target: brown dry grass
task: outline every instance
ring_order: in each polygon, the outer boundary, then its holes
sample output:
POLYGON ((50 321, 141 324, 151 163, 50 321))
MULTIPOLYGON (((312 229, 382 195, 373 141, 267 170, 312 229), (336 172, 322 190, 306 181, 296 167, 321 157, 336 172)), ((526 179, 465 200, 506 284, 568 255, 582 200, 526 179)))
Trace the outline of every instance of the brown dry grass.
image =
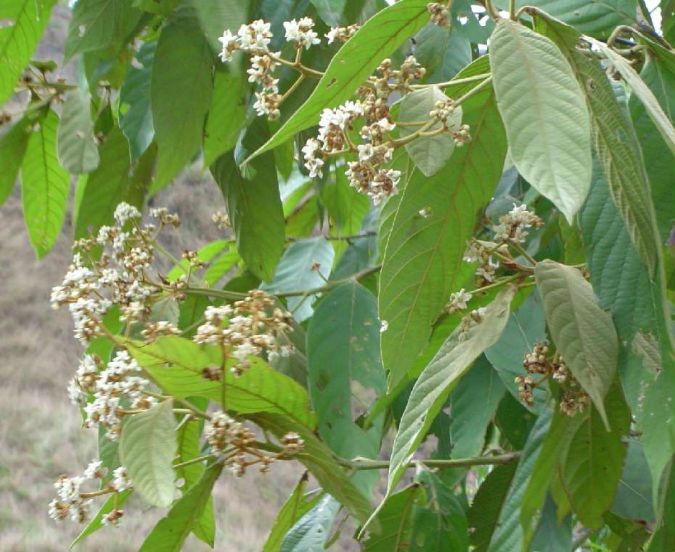
MULTIPOLYGON (((46 516, 47 503, 53 496, 53 482, 60 473, 79 473, 95 454, 95 434, 82 428, 79 412, 67 400, 65 386, 77 366, 80 348, 72 337, 68 312, 50 310, 48 299, 51 287, 59 282, 69 262, 71 226, 68 222, 55 250, 43 261, 36 260, 28 242, 22 218, 19 196, 15 194, 0 211, 0 242, 2 249, 0 307, 0 414, 0 551, 63 551, 79 529, 69 522, 57 524, 46 516)), ((253 472, 240 480, 225 474, 218 483, 216 491, 216 512, 218 524, 217 550, 259 551, 277 511, 301 473, 297 465, 280 464, 266 477, 253 472)), ((187 224, 170 241, 175 250, 196 246, 218 236, 208 216, 223 203, 219 192, 194 174, 161 195, 155 203, 178 211, 187 224)), ((136 550, 161 513, 135 500, 127 508, 128 515, 120 529, 105 529, 86 541, 81 550, 121 552, 136 550)), ((200 543, 192 540, 185 550, 204 550, 200 543)))

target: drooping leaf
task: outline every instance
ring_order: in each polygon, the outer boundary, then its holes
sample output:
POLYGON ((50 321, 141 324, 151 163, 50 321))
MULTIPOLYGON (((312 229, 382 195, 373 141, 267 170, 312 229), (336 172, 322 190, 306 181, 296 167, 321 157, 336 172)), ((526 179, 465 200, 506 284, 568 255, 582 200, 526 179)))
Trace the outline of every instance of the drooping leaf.
POLYGON ((139 21, 142 13, 127 0, 80 0, 75 5, 69 25, 65 46, 65 58, 68 59, 77 54, 114 47, 119 47, 132 31, 139 21))
POLYGON ((274 136, 248 158, 247 163, 262 153, 278 146, 302 130, 318 123, 318 116, 324 108, 334 107, 351 98, 352 94, 363 84, 380 62, 425 24, 429 20, 425 0, 402 0, 394 5, 387 7, 368 20, 350 40, 340 49, 331 62, 307 101, 283 125, 274 136))
POLYGON ((129 416, 122 430, 119 451, 122 464, 126 467, 134 488, 151 504, 160 507, 169 506, 174 499, 176 490, 175 483, 175 475, 172 464, 176 450, 175 420, 172 408, 173 404, 171 400, 166 400, 144 412, 129 416))
POLYGON ((113 223, 113 214, 116 207, 120 202, 125 201, 136 203, 130 196, 130 180, 129 176, 130 164, 128 142, 119 128, 115 127, 106 138, 100 149, 100 163, 98 168, 88 176, 81 198, 75 225, 75 239, 87 237, 90 232, 95 233, 101 226, 113 223))
POLYGON ((303 515, 300 519, 290 530, 285 536, 281 545, 280 552, 300 552, 312 550, 322 550, 330 534, 330 529, 340 506, 338 502, 330 495, 325 495, 310 511, 303 515))
POLYGON ((199 21, 193 9, 189 7, 179 8, 161 32, 154 58, 150 88, 150 98, 154 128, 159 151, 157 172, 152 191, 156 191, 172 180, 185 165, 191 161, 201 146, 205 117, 211 104, 212 90, 212 71, 213 57, 209 46, 201 30, 199 21))
POLYGON ((622 472, 618 487, 611 506, 612 513, 628 519, 651 522, 655 520, 651 487, 652 487, 649 469, 641 443, 635 439, 630 439, 622 472))
POLYGON ((57 0, 1 0, 0 5, 0 18, 3 22, 0 32, 0 105, 5 103, 8 98, 13 94, 14 88, 20 76, 30 61, 34 51, 49 21, 51 10, 57 0))
POLYGON ((466 458, 479 455, 484 446, 486 429, 495 412, 499 402, 504 394, 505 388, 497 373, 486 359, 482 356, 461 380, 450 396, 450 438, 452 445, 452 458, 466 458))
POLYGON ((660 552, 672 549, 675 545, 675 462, 672 460, 666 471, 662 482, 664 491, 662 496, 661 515, 655 531, 648 548, 648 552, 660 552))
POLYGON ((278 513, 264 546, 263 552, 280 552, 282 543, 285 536, 292 527, 306 514, 316 506, 321 497, 321 493, 314 493, 312 496, 305 492, 308 477, 305 473, 292 492, 278 513))
POLYGON ((187 491, 173 506, 166 516, 160 520, 147 537, 140 548, 140 552, 178 552, 183 550, 183 544, 204 511, 208 503, 215 484, 223 468, 223 463, 217 463, 205 470, 204 474, 197 484, 187 491))
POLYGON ((119 126, 128 140, 132 160, 136 159, 144 153, 154 138, 154 129, 150 101, 150 89, 152 73, 152 69, 157 43, 153 41, 143 44, 136 55, 140 67, 132 65, 129 70, 120 91, 121 114, 119 126))
MULTIPOLYGON (((443 167, 454 151, 455 145, 453 138, 448 132, 435 136, 416 139, 405 146, 410 157, 423 174, 428 177, 434 175, 443 167)), ((437 102, 444 102, 449 98, 437 87, 433 86, 412 92, 406 95, 401 103, 398 120, 404 123, 424 122, 429 119, 429 113, 436 109, 437 102)), ((462 109, 459 105, 447 119, 447 126, 450 131, 457 131, 462 121, 462 109)), ((402 137, 409 135, 419 129, 421 126, 400 126, 400 132, 402 137)), ((426 131, 431 132, 441 128, 441 123, 437 122, 426 131)))
POLYGON ((21 168, 21 183, 23 211, 31 243, 39 259, 47 254, 55 243, 65 219, 70 180, 68 173, 59 165, 56 149, 58 118, 55 112, 49 110, 43 118, 37 123, 37 127, 30 136, 21 168))
POLYGON ((309 408, 309 399, 304 389, 292 379, 271 369, 264 361, 256 357, 249 358, 250 366, 242 376, 235 376, 229 369, 225 370, 225 386, 220 382, 216 382, 205 379, 202 374, 205 368, 220 364, 218 357, 219 351, 215 348, 202 348, 188 339, 172 336, 162 337, 148 345, 132 342, 126 342, 130 352, 158 385, 177 398, 187 398, 192 396, 208 398, 218 403, 222 403, 222 393, 225 388, 226 408, 244 415, 259 412, 268 412, 285 416, 298 424, 313 428, 315 419, 309 408))
POLYGON ((538 288, 542 296, 547 323, 555 344, 575 378, 590 397, 608 428, 610 424, 604 408, 604 398, 612 383, 617 368, 618 358, 618 340, 611 316, 599 306, 591 286, 577 269, 548 260, 536 264, 535 273, 538 288))
POLYGON ((569 222, 582 205, 590 188, 591 170, 591 136, 589 115, 582 92, 568 63, 556 45, 549 39, 511 20, 500 20, 491 38, 490 59, 497 102, 507 133, 510 154, 520 174, 535 188, 554 203, 564 214, 569 222))
POLYGON ((607 431, 595 408, 591 408, 588 416, 571 440, 562 472, 563 485, 573 510, 585 527, 597 528, 603 525, 602 515, 611 506, 621 475, 626 449, 623 439, 628 432, 630 424, 630 414, 619 386, 615 385, 608 394, 605 401, 605 410, 611 422, 611 431, 607 431))
POLYGON ((204 165, 208 167, 219 157, 233 148, 236 144, 241 128, 244 123, 246 115, 246 91, 245 81, 238 75, 224 71, 217 71, 215 75, 212 102, 208 114, 204 137, 204 165))
MULTIPOLYGON (((277 264, 282 255, 285 246, 283 209, 279 193, 273 155, 270 153, 249 166, 253 174, 241 172, 233 154, 225 154, 211 167, 211 171, 226 201, 228 214, 237 239, 237 249, 250 270, 262 280, 269 281, 273 278, 277 264)), ((260 143, 267 135, 265 122, 254 124, 249 130, 238 148, 248 150, 260 143)))
POLYGON ((99 162, 99 154, 93 133, 93 125, 90 112, 90 95, 88 91, 79 87, 66 94, 57 136, 57 143, 59 159, 62 166, 72 173, 76 174, 90 172, 96 168, 99 162))
POLYGON ((0 206, 3 204, 13 191, 26 150, 31 130, 31 124, 25 119, 21 119, 5 134, 0 139, 0 165, 3 169, 0 173, 0 206))
POLYGON ((273 294, 295 292, 298 296, 288 297, 288 308, 298 322, 302 322, 311 316, 313 311, 312 306, 317 296, 304 294, 304 290, 310 290, 321 286, 331 273, 334 255, 334 249, 328 241, 321 237, 317 237, 295 242, 286 250, 277 267, 274 277, 269 284, 265 284, 261 288, 273 294))
POLYGON ((382 335, 382 360, 389 373, 389 389, 403 379, 427 344, 433 324, 441 313, 451 294, 463 284, 460 271, 467 241, 472 234, 478 213, 490 199, 502 171, 506 147, 502 126, 491 89, 487 89, 463 103, 464 122, 471 126, 472 141, 457 150, 440 172, 428 179, 416 171, 399 196, 392 198, 390 216, 382 218, 380 234, 385 240, 383 266, 380 276, 379 304, 380 318, 388 323, 388 328, 382 335))
POLYGON ((398 552, 409 550, 412 530, 412 519, 413 507, 423 494, 423 487, 419 484, 413 484, 387 498, 376 516, 381 531, 370 533, 363 543, 364 552, 398 552))
POLYGON ((469 367, 484 351, 498 340, 508 320, 509 306, 515 292, 514 288, 508 287, 486 309, 482 322, 466 330, 459 328, 453 332, 417 380, 412 390, 404 413, 399 424, 398 432, 395 438, 392 451, 388 482, 388 495, 392 492, 404 473, 410 460, 447 398, 449 393, 469 367))
POLYGON ((355 417, 366 412, 368 408, 367 398, 382 395, 386 388, 386 379, 379 355, 379 322, 375 297, 358 283, 346 283, 334 289, 323 299, 311 320, 307 335, 307 358, 309 391, 313 406, 316 411, 319 432, 328 445, 340 456, 346 458, 363 457, 376 458, 380 445, 383 416, 366 432, 354 423, 355 417))
POLYGON ((499 514, 496 519, 495 529, 487 549, 491 552, 500 552, 504 550, 520 550, 522 546, 524 537, 519 515, 523 497, 532 473, 533 467, 539 457, 544 439, 548 432, 551 420, 551 410, 545 410, 537 419, 533 428, 529 435, 503 505, 499 509, 499 514))

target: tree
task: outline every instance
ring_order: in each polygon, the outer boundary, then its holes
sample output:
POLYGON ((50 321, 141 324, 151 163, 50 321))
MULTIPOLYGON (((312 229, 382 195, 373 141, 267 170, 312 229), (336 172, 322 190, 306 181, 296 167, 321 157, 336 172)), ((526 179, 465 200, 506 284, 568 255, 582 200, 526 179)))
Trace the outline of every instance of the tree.
POLYGON ((672 2, 661 1, 662 37, 642 1, 580 2, 573 0, 454 2, 355 0, 248 2, 229 0, 80 0, 74 5, 64 55, 78 66, 72 83, 51 77, 56 63, 32 60, 55 0, 1 2, 0 103, 16 94, 22 108, 0 140, 0 199, 8 198, 19 176, 26 226, 38 258, 48 254, 63 226, 73 176, 78 176, 73 211, 76 251, 70 269, 51 297, 54 306, 68 306, 85 353, 68 390, 86 425, 99 428, 99 455, 80 476, 60 478, 50 515, 86 524, 78 541, 105 525, 120 524, 125 499, 133 492, 169 512, 149 534, 141 550, 179 550, 190 533, 213 546, 216 525, 210 493, 224 468, 243 478, 250 469, 272 470, 277 461, 301 462, 307 471, 272 526, 265 550, 319 550, 335 540, 343 514, 354 519, 364 550, 569 550, 585 544, 601 550, 674 550, 675 365, 672 324, 675 278, 673 270, 675 68, 672 2), (162 234, 180 227, 180 219, 163 208, 146 209, 149 199, 194 162, 209 170, 226 200, 227 212, 215 215, 224 237, 178 259, 162 245, 162 234), (375 506, 372 491, 383 473, 388 473, 385 497, 375 506), (159 258, 174 265, 164 273, 159 258))

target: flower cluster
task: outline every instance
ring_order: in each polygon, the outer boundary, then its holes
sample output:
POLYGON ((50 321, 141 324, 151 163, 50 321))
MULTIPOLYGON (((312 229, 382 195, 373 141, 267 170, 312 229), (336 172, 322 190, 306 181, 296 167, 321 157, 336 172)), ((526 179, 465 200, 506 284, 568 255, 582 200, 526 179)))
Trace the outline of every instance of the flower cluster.
POLYGON ((333 44, 334 42, 338 42, 343 43, 348 41, 356 32, 360 27, 358 24, 353 24, 348 26, 342 27, 335 27, 331 28, 329 32, 325 34, 326 39, 328 44, 333 44))
MULTIPOLYGON (((84 523, 89 520, 91 513, 91 507, 95 497, 122 492, 133 487, 125 467, 121 466, 113 471, 112 477, 108 483, 103 483, 109 473, 100 460, 93 460, 82 474, 74 477, 60 476, 54 485, 58 496, 49 503, 49 517, 60 522, 68 517, 75 522, 84 523), (82 490, 88 485, 92 490, 82 490)), ((124 514, 124 512, 116 507, 102 517, 103 525, 117 525, 124 514)))
POLYGON ((560 411, 569 416, 573 416, 578 412, 582 412, 589 403, 589 397, 583 390, 570 372, 561 355, 550 354, 549 348, 545 343, 537 342, 531 352, 527 352, 522 363, 527 375, 519 375, 515 379, 519 389, 520 400, 525 404, 531 407, 534 403, 534 389, 550 378, 557 382, 561 386, 560 411), (539 376, 539 380, 535 380, 535 376, 539 376))
POLYGON ((493 228, 495 241, 501 243, 524 243, 528 235, 528 229, 534 227, 539 227, 543 226, 543 221, 534 213, 528 210, 526 205, 516 206, 514 203, 514 208, 508 213, 500 217, 499 224, 493 228))
POLYGON ((467 307, 467 303, 472 299, 473 295, 462 288, 457 292, 452 293, 449 301, 446 307, 446 311, 449 313, 455 312, 461 310, 465 310, 467 307))
POLYGON ((427 4, 427 9, 431 15, 431 22, 439 26, 444 27, 449 27, 449 15, 450 11, 448 5, 437 2, 431 2, 427 4))
POLYGON ((297 433, 289 432, 281 438, 282 449, 275 454, 265 453, 258 448, 255 434, 248 428, 222 411, 213 415, 205 426, 205 436, 213 454, 222 459, 227 467, 237 476, 243 476, 249 466, 258 465, 261 472, 268 472, 271 464, 276 460, 289 457, 301 451, 304 445, 304 441, 297 433))
POLYGON ((480 308, 472 310, 469 314, 464 317, 461 322, 459 328, 459 337, 460 341, 465 339, 469 330, 470 330, 483 321, 486 311, 486 307, 480 307, 480 308))
MULTIPOLYGON (((232 356, 235 362, 231 369, 238 376, 249 367, 249 357, 264 354, 271 360, 278 356, 288 356, 292 351, 292 346, 286 342, 285 335, 290 330, 292 318, 290 314, 275 306, 274 299, 261 290, 252 290, 246 298, 231 305, 213 306, 207 308, 204 315, 205 323, 199 326, 193 339, 197 343, 205 343, 219 346, 226 350, 227 354, 232 356)), ((213 373, 205 374, 210 379, 215 379, 213 373)))
MULTIPOLYGON (((495 274, 500 265, 498 261, 494 258, 495 253, 500 252, 499 248, 496 244, 479 240, 472 240, 469 245, 464 255, 465 262, 478 263, 478 267, 475 274, 478 279, 478 285, 483 286, 493 283, 495 279, 495 274)), ((503 253, 508 253, 508 250, 502 250, 503 253)))

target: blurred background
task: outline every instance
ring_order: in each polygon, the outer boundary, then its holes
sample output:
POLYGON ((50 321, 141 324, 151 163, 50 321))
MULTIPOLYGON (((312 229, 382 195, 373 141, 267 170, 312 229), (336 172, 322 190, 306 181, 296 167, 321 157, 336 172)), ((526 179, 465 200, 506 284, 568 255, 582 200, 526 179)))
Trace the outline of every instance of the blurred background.
MULTIPOLYGON (((72 324, 67 309, 55 311, 49 307, 51 287, 60 283, 70 261, 73 229, 69 218, 58 244, 44 260, 38 262, 28 240, 21 212, 21 200, 18 188, 0 210, 0 283, 0 430, 0 551, 64 551, 82 528, 68 521, 57 524, 47 516, 48 503, 54 496, 53 483, 60 474, 78 475, 96 455, 96 430, 82 429, 80 412, 67 401, 66 386, 78 366, 81 348, 72 336, 72 324)), ((261 550, 276 513, 303 472, 294 463, 278 463, 267 476, 253 471, 241 479, 225 473, 218 482, 216 492, 217 550, 257 551, 261 550)), ((165 206, 181 215, 183 226, 171 237, 169 245, 178 255, 183 249, 193 249, 222 236, 211 221, 211 213, 225 207, 220 192, 209 176, 196 171, 187 174, 152 201, 155 206, 165 206)), ((126 514, 120 528, 107 528, 92 536, 75 550, 136 551, 163 512, 146 506, 139 500, 131 500, 125 508, 126 514)), ((36 58, 60 61, 70 11, 65 5, 54 8, 51 21, 36 58)), ((208 550, 205 545, 191 537, 184 549, 192 551, 208 550)))

